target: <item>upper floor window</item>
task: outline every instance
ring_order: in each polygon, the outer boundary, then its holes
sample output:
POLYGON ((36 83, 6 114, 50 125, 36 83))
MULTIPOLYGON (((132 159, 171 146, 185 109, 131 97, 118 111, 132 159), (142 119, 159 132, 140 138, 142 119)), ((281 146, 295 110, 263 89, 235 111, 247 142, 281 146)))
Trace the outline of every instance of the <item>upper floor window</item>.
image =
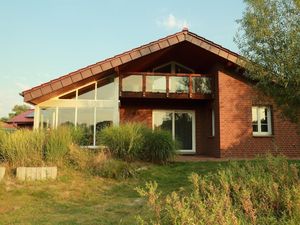
POLYGON ((59 97, 59 99, 63 99, 68 100, 66 99, 83 100, 113 100, 115 96, 115 87, 114 78, 112 77, 108 77, 97 81, 83 87, 81 87, 69 93, 63 95, 59 97))
POLYGON ((190 73, 194 73, 194 70, 191 69, 187 67, 176 62, 172 62, 174 61, 168 63, 157 67, 153 69, 153 72, 162 73, 184 73, 182 74, 190 73))
POLYGON ((252 109, 252 119, 253 135, 256 136, 268 136, 272 134, 271 119, 271 108, 266 106, 253 106, 252 109))

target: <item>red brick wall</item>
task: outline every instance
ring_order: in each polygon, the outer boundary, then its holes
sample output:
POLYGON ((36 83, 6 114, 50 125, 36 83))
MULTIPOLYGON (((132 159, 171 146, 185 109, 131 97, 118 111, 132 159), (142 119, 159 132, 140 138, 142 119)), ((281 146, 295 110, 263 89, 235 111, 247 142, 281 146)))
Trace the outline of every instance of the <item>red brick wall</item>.
POLYGON ((152 127, 152 110, 158 109, 181 110, 185 109, 188 110, 195 110, 196 140, 196 150, 197 154, 203 154, 207 155, 216 156, 212 150, 212 144, 214 140, 213 138, 209 137, 211 134, 210 101, 199 101, 177 100, 153 100, 137 99, 135 100, 121 100, 120 115, 120 119, 121 123, 132 121, 141 122, 145 123, 148 127, 152 127))
POLYGON ((252 132, 252 122, 251 107, 258 104, 265 105, 271 105, 270 101, 263 100, 257 95, 252 86, 239 77, 220 70, 218 73, 216 89, 219 94, 217 107, 219 110, 218 127, 220 134, 220 157, 252 157, 258 154, 262 154, 268 152, 281 153, 291 157, 300 156, 300 137, 297 133, 296 125, 282 118, 280 112, 276 106, 272 105, 272 114, 273 124, 272 122, 273 133, 273 137, 253 137, 252 132))

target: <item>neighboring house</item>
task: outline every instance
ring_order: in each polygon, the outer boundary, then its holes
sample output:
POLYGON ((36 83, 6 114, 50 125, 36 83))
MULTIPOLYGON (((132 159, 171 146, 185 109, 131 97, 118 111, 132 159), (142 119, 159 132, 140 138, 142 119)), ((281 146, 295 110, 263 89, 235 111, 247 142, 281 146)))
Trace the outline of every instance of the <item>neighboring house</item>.
POLYGON ((181 142, 181 153, 200 154, 218 157, 250 157, 270 151, 283 153, 291 157, 300 155, 300 141, 296 125, 282 118, 280 111, 271 101, 259 95, 253 87, 253 83, 243 75, 244 70, 241 57, 235 53, 184 29, 183 31, 174 34, 89 66, 23 92, 24 101, 35 105, 34 128, 43 127, 54 128, 62 124, 71 124, 83 127, 91 134, 90 145, 98 145, 97 133, 104 127, 110 124, 117 124, 129 121, 135 121, 142 122, 155 129, 159 128, 169 130, 175 139, 181 142))
POLYGON ((22 128, 31 129, 33 128, 34 120, 34 109, 30 109, 20 114, 15 116, 7 121, 7 123, 15 127, 16 128, 22 128))
POLYGON ((7 131, 11 131, 16 130, 16 127, 14 125, 10 124, 9 124, 5 122, 0 121, 0 129, 3 129, 7 131))

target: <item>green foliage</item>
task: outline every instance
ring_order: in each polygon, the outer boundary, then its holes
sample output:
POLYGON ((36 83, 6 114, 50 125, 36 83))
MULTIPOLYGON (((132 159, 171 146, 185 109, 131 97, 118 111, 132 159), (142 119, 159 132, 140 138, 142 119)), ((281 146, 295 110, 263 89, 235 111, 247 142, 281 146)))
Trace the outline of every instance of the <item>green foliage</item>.
POLYGON ((103 129, 99 136, 101 143, 109 148, 113 156, 120 159, 124 159, 128 161, 132 161, 138 157, 139 152, 141 152, 144 145, 144 132, 147 128, 143 125, 139 123, 127 123, 119 126, 118 127, 114 126, 108 127, 103 129))
POLYGON ((134 177, 136 173, 136 169, 133 165, 133 164, 123 161, 110 158, 103 161, 99 162, 95 164, 90 168, 89 168, 92 174, 95 175, 107 178, 120 179, 126 179, 132 177, 134 177))
POLYGON ((282 109, 285 115, 295 121, 299 120, 300 106, 300 38, 300 0, 244 0, 246 7, 243 17, 239 22, 240 26, 240 32, 236 39, 238 45, 242 54, 248 59, 246 67, 251 78, 257 81, 257 87, 265 94, 272 97, 275 101, 282 109))
POLYGON ((93 137, 92 131, 86 126, 76 126, 78 127, 72 126, 74 127, 70 127, 71 134, 73 142, 76 144, 80 146, 86 146, 90 145, 91 141, 90 138, 93 137))
POLYGON ((230 163, 228 167, 220 170, 216 173, 210 175, 202 176, 193 173, 189 178, 192 184, 192 191, 185 191, 173 192, 165 198, 161 197, 161 193, 157 192, 157 184, 154 182, 147 183, 145 188, 136 188, 140 195, 148 198, 148 204, 152 209, 153 219, 149 221, 139 217, 139 224, 223 224, 297 224, 300 219, 300 185, 299 172, 296 166, 292 164, 290 165, 285 158, 268 156, 268 157, 254 161, 236 162, 230 163))
POLYGON ((9 119, 22 113, 30 109, 30 106, 24 104, 22 105, 15 105, 13 108, 11 113, 9 113, 9 119))
POLYGON ((141 156, 143 160, 156 163, 166 163, 166 162, 174 157, 176 153, 177 147, 176 142, 172 139, 172 135, 168 131, 160 130, 155 130, 153 131, 149 131, 144 133, 144 139, 145 137, 144 145, 141 156))
POLYGON ((11 133, 6 133, 2 131, 0 135, 0 154, 2 159, 7 162, 14 166, 18 165, 27 166, 35 166, 43 164, 43 150, 45 139, 45 133, 38 131, 32 131, 24 129, 23 131, 22 129, 11 133))
POLYGON ((84 171, 88 169, 89 165, 90 160, 91 162, 91 157, 95 156, 92 153, 85 149, 82 149, 76 145, 73 145, 73 144, 69 146, 69 150, 67 154, 66 153, 65 164, 75 169, 80 171, 84 171))
POLYGON ((69 128, 67 127, 61 126, 61 127, 49 131, 47 134, 45 146, 45 150, 44 152, 46 161, 52 163, 59 164, 63 163, 63 160, 65 156, 68 152, 69 151, 69 147, 72 143, 72 136, 69 128))

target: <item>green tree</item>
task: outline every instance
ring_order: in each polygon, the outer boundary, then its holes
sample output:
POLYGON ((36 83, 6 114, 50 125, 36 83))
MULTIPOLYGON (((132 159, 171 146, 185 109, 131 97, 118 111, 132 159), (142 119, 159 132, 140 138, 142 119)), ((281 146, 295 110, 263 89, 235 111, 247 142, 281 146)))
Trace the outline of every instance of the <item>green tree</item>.
POLYGON ((30 106, 24 104, 22 105, 15 105, 12 110, 12 112, 8 114, 8 117, 4 117, 0 118, 0 121, 5 122, 12 118, 13 117, 22 113, 30 109, 30 106))
POLYGON ((246 63, 247 75, 256 81, 258 89, 268 96, 272 96, 276 104, 281 108, 283 113, 291 119, 299 122, 300 94, 300 0, 243 0, 246 4, 246 8, 244 13, 242 19, 238 21, 240 28, 235 40, 238 45, 242 55, 247 59, 246 63))

